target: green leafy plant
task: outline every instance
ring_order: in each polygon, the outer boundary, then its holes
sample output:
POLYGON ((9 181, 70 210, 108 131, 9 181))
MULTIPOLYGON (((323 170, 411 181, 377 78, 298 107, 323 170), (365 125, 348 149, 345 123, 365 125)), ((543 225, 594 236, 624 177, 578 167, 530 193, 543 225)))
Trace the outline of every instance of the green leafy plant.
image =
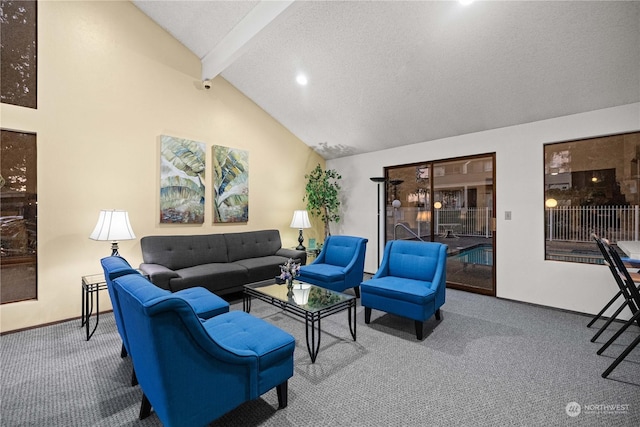
POLYGON ((340 202, 338 197, 340 188, 339 181, 342 177, 335 170, 329 169, 325 170, 318 164, 312 172, 305 176, 307 183, 305 187, 306 194, 303 199, 307 204, 307 209, 313 216, 318 217, 323 221, 325 230, 325 240, 330 234, 329 222, 337 222, 340 220, 339 211, 340 202))

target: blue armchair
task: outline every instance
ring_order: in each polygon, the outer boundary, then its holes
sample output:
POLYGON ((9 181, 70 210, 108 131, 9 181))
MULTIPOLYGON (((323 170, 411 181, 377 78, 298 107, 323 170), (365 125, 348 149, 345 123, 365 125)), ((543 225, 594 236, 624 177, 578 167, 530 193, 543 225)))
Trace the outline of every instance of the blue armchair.
POLYGON ((348 288, 354 288, 356 298, 360 296, 359 287, 364 275, 364 265, 366 246, 368 239, 354 236, 332 235, 325 240, 322 250, 316 259, 309 265, 300 267, 300 280, 334 291, 341 292, 348 288))
POLYGON ((191 305, 175 294, 166 294, 142 276, 130 274, 116 279, 112 283, 121 309, 133 363, 144 396, 139 419, 147 418, 153 408, 164 426, 189 426, 206 425, 244 402, 255 399, 273 388, 277 389, 279 408, 287 406, 287 381, 293 374, 294 337, 276 327, 243 311, 231 311, 204 321, 197 316, 191 305))
MULTIPOLYGON (((129 344, 119 305, 114 293, 113 286, 113 280, 123 276, 131 274, 140 275, 138 271, 132 268, 130 264, 123 258, 119 256, 110 256, 101 259, 101 264, 103 268, 106 282, 111 301, 117 328, 122 340, 121 357, 126 357, 129 351, 129 344)), ((206 289, 198 287, 183 290, 175 293, 189 303, 194 309, 196 313, 200 318, 207 319, 229 311, 229 303, 206 289)), ((137 385, 135 370, 132 374, 131 385, 137 385)), ((161 293, 167 295, 171 293, 169 291, 158 288, 161 293)))
POLYGON ((382 262, 376 274, 369 280, 361 283, 361 304, 365 309, 365 323, 370 324, 372 308, 415 320, 416 339, 423 340, 423 326, 425 321, 435 314, 436 319, 440 320, 440 308, 445 302, 447 246, 442 243, 394 240, 387 243, 384 253, 382 262))

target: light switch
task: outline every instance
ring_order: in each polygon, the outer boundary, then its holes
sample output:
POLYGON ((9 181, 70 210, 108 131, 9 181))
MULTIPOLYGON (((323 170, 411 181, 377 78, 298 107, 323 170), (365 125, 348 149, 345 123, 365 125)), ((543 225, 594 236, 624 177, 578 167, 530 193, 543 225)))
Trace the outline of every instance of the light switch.
POLYGON ((512 212, 510 211, 505 211, 505 220, 511 220, 512 218, 512 212))

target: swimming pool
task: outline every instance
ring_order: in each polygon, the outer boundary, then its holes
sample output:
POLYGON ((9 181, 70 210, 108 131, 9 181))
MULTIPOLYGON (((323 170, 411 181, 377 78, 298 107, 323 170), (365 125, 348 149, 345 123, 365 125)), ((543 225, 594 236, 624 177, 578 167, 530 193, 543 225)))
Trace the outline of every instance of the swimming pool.
POLYGON ((493 265, 493 249, 491 245, 481 245, 462 250, 458 253, 449 257, 450 260, 460 262, 466 264, 471 264, 491 266, 493 265))

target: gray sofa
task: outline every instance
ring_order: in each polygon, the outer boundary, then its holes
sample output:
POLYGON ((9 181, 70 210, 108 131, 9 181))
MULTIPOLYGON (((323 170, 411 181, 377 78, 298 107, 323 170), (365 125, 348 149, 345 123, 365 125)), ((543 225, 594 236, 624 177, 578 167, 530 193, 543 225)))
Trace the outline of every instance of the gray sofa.
POLYGON ((143 262, 139 267, 156 286, 173 292, 192 287, 201 286, 219 295, 241 291, 244 284, 272 281, 280 272, 280 266, 290 258, 299 260, 302 265, 306 264, 306 252, 281 247, 279 230, 261 230, 250 232, 228 233, 201 235, 148 236, 141 238, 143 262))

